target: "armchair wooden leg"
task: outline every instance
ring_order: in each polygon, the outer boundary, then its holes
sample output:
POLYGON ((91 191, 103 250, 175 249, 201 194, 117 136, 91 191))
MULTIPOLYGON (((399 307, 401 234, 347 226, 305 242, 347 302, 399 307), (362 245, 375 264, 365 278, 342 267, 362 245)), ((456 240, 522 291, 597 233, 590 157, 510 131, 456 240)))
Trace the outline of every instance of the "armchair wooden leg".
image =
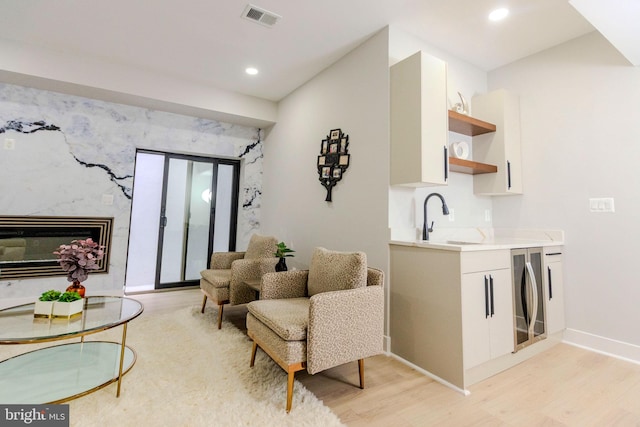
POLYGON ((287 388, 287 393, 286 412, 289 413, 291 409, 292 405, 292 399, 294 382, 294 378, 295 370, 291 369, 288 371, 287 388))
POLYGON ((254 366, 257 349, 257 343, 254 341, 253 343, 251 357, 250 363, 250 367, 252 367, 254 366))
POLYGON ((272 350, 261 342, 260 337, 253 334, 251 329, 247 329, 247 334, 253 341, 251 366, 253 366, 256 350, 259 346, 265 353, 271 357, 273 361, 286 371, 288 376, 287 381, 287 391, 286 412, 289 413, 291 409, 294 383, 294 376, 295 372, 306 369, 307 365, 307 361, 292 364, 288 364, 283 360, 276 356, 272 350))
POLYGON ((207 295, 204 295, 204 296, 202 304, 201 313, 204 313, 207 300, 207 295))
POLYGON ((359 371, 360 383, 360 388, 363 389, 364 389, 364 359, 359 359, 358 362, 359 371))
POLYGON ((219 304, 218 317, 218 329, 221 329, 222 319, 223 310, 224 304, 219 304))

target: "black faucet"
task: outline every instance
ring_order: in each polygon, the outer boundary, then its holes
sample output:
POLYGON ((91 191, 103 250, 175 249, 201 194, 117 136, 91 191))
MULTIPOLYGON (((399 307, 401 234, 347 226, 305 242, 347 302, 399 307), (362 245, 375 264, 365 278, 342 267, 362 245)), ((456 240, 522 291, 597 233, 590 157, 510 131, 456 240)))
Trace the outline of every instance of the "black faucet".
POLYGON ((429 200, 432 196, 436 196, 440 199, 442 203, 442 207, 443 215, 449 215, 449 211, 446 203, 442 195, 438 193, 431 193, 425 198, 424 205, 424 218, 423 227, 422 240, 429 240, 429 232, 433 232, 433 225, 434 223, 433 220, 430 227, 427 226, 427 204, 429 200))

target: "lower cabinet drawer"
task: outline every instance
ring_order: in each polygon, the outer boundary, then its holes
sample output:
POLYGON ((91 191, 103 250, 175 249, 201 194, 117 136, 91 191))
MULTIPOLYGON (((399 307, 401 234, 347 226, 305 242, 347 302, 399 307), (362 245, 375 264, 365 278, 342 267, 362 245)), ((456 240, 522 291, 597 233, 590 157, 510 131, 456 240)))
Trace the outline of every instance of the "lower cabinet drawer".
POLYGON ((511 267, 511 259, 509 250, 498 250, 494 251, 481 251, 465 252, 461 253, 461 274, 492 270, 506 269, 511 267))

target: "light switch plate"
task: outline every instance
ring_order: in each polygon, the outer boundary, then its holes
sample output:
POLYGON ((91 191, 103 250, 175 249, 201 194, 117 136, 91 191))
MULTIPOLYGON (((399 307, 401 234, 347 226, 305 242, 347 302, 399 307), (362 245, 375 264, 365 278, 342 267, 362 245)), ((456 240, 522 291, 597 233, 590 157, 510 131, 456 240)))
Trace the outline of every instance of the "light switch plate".
POLYGON ((453 208, 450 208, 448 218, 450 222, 454 222, 455 220, 455 213, 453 208))
POLYGON ((589 198, 589 204, 590 212, 606 213, 611 213, 615 212, 614 198, 589 198))

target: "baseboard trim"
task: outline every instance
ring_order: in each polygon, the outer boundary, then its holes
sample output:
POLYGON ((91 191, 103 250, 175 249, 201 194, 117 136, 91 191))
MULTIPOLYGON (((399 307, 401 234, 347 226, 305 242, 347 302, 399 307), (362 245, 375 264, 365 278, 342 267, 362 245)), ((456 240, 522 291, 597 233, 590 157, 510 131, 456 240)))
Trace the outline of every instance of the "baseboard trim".
POLYGON ((640 346, 592 334, 585 332, 567 328, 564 332, 563 342, 567 344, 586 349, 591 351, 626 361, 636 364, 640 364, 640 346))
POLYGON ((471 394, 468 390, 462 389, 447 381, 418 366, 392 353, 388 353, 389 356, 410 367, 434 380, 439 383, 449 388, 466 396, 471 394))
POLYGON ((391 337, 386 335, 384 336, 383 337, 383 349, 386 354, 390 354, 391 344, 391 337))

